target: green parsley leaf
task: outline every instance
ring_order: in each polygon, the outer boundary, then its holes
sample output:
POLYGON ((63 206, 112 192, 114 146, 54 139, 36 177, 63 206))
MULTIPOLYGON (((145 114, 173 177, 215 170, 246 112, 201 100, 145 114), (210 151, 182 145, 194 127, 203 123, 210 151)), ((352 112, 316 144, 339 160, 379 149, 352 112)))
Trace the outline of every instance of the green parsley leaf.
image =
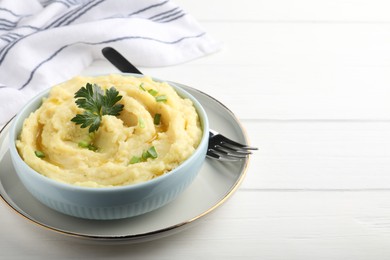
POLYGON ((80 125, 81 128, 85 128, 89 126, 89 131, 90 133, 98 130, 100 126, 103 115, 110 115, 117 116, 123 109, 123 104, 116 104, 122 97, 116 89, 112 87, 104 92, 97 84, 93 84, 87 83, 85 87, 83 87, 75 93, 74 97, 77 98, 75 102, 79 108, 86 110, 82 114, 78 114, 70 120, 73 122, 80 125))
POLYGON ((118 91, 113 87, 109 88, 111 89, 106 90, 105 96, 103 96, 102 103, 103 103, 102 108, 102 115, 111 115, 115 116, 120 114, 119 113, 123 110, 124 105, 122 104, 116 104, 120 99, 121 101, 122 96, 120 96, 118 91))
POLYGON ((102 103, 103 90, 97 85, 95 84, 93 85, 89 83, 87 83, 85 87, 83 87, 75 93, 74 97, 77 98, 76 103, 79 107, 89 111, 92 113, 99 114, 101 109, 102 103))
POLYGON ((73 122, 81 125, 81 128, 85 128, 89 126, 90 126, 89 131, 89 132, 93 132, 97 130, 99 128, 101 121, 101 116, 98 114, 91 113, 90 111, 84 111, 84 113, 82 114, 78 114, 73 118, 70 120, 73 122))

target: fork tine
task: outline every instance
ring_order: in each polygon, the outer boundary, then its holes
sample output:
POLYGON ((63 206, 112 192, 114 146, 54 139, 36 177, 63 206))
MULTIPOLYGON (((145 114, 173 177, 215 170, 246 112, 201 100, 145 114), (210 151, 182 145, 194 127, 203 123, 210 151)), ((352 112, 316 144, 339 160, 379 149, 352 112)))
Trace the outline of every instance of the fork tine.
POLYGON ((248 145, 239 143, 232 140, 220 134, 218 134, 213 138, 218 138, 218 140, 221 144, 224 143, 229 144, 233 146, 238 147, 242 149, 249 150, 258 150, 258 148, 249 146, 248 145))
POLYGON ((228 152, 219 149, 219 150, 214 149, 213 151, 220 154, 221 155, 226 157, 230 157, 239 159, 243 159, 247 157, 247 155, 245 154, 240 154, 228 152))
POLYGON ((207 156, 212 158, 217 159, 221 161, 228 161, 232 162, 239 161, 245 158, 246 157, 236 157, 225 154, 224 153, 220 154, 219 151, 214 151, 216 150, 209 149, 207 152, 207 156))
POLYGON ((251 151, 240 148, 237 148, 237 147, 222 143, 223 144, 218 145, 218 144, 214 146, 215 151, 216 150, 220 150, 224 152, 234 154, 238 156, 242 156, 241 155, 245 156, 253 153, 251 151))
POLYGON ((209 142, 207 154, 208 157, 220 160, 221 161, 229 161, 233 162, 242 160, 246 158, 251 154, 252 154, 251 150, 257 150, 257 148, 236 142, 213 130, 209 130, 209 142))

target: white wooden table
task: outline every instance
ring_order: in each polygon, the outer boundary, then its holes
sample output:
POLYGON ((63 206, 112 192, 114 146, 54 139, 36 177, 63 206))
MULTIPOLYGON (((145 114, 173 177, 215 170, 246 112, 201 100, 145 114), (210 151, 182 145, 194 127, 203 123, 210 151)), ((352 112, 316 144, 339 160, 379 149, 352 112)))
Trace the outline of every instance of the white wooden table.
MULTIPOLYGON (((390 2, 383 0, 295 0, 245 0, 230 2, 221 0, 205 1, 177 0, 177 3, 198 19, 206 30, 225 44, 221 52, 187 63, 165 68, 140 68, 144 73, 179 82, 199 89, 218 99, 233 111, 246 129, 252 145, 261 147, 252 157, 246 178, 240 188, 229 201, 194 227, 169 237, 141 244, 103 246, 76 241, 34 225, 17 215, 6 206, 0 204, 0 259, 116 259, 343 259, 390 259, 390 8, 390 2)), ((96 61, 90 69, 111 72, 112 68, 106 61, 96 61)))

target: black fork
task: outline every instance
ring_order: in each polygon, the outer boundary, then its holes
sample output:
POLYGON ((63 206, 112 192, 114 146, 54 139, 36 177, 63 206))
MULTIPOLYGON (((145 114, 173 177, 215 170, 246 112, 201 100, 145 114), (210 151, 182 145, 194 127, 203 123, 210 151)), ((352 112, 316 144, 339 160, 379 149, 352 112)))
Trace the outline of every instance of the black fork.
MULTIPOLYGON (((209 142, 208 146, 207 157, 223 161, 236 161, 241 160, 245 158, 252 153, 251 150, 257 150, 257 148, 245 145, 234 141, 224 136, 213 130, 210 130, 209 135, 209 142)), ((104 47, 102 51, 103 56, 109 61, 118 69, 122 72, 129 73, 144 74, 140 71, 132 64, 122 55, 117 51, 111 47, 104 47)))

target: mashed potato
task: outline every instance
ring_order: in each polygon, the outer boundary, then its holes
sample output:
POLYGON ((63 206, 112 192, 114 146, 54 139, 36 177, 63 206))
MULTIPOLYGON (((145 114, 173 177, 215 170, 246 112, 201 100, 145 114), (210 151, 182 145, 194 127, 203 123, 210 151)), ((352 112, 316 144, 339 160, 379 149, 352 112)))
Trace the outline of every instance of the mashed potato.
POLYGON ((180 97, 171 86, 166 83, 156 82, 147 77, 141 78, 117 75, 94 77, 77 77, 52 88, 48 97, 43 101, 42 105, 25 120, 20 137, 16 144, 19 152, 26 163, 35 170, 43 175, 56 180, 70 184, 93 187, 103 187, 127 185, 147 181, 163 174, 175 168, 192 154, 199 144, 202 136, 202 131, 197 113, 191 101, 180 97), (125 105, 119 116, 106 115, 102 117, 102 122, 99 129, 94 134, 90 134, 87 128, 82 128, 71 121, 74 116, 84 111, 75 104, 74 94, 87 83, 98 84, 103 90, 114 86, 122 97, 119 103, 125 105), (137 161, 133 158, 142 158, 142 154, 152 147, 158 153, 157 158, 149 158, 137 161), (157 91, 159 95, 165 95, 168 99, 163 102, 157 102, 154 95, 157 91), (160 115, 160 121, 156 123, 154 119, 156 114, 160 115), (84 144, 89 144, 93 149, 86 148, 84 144))

